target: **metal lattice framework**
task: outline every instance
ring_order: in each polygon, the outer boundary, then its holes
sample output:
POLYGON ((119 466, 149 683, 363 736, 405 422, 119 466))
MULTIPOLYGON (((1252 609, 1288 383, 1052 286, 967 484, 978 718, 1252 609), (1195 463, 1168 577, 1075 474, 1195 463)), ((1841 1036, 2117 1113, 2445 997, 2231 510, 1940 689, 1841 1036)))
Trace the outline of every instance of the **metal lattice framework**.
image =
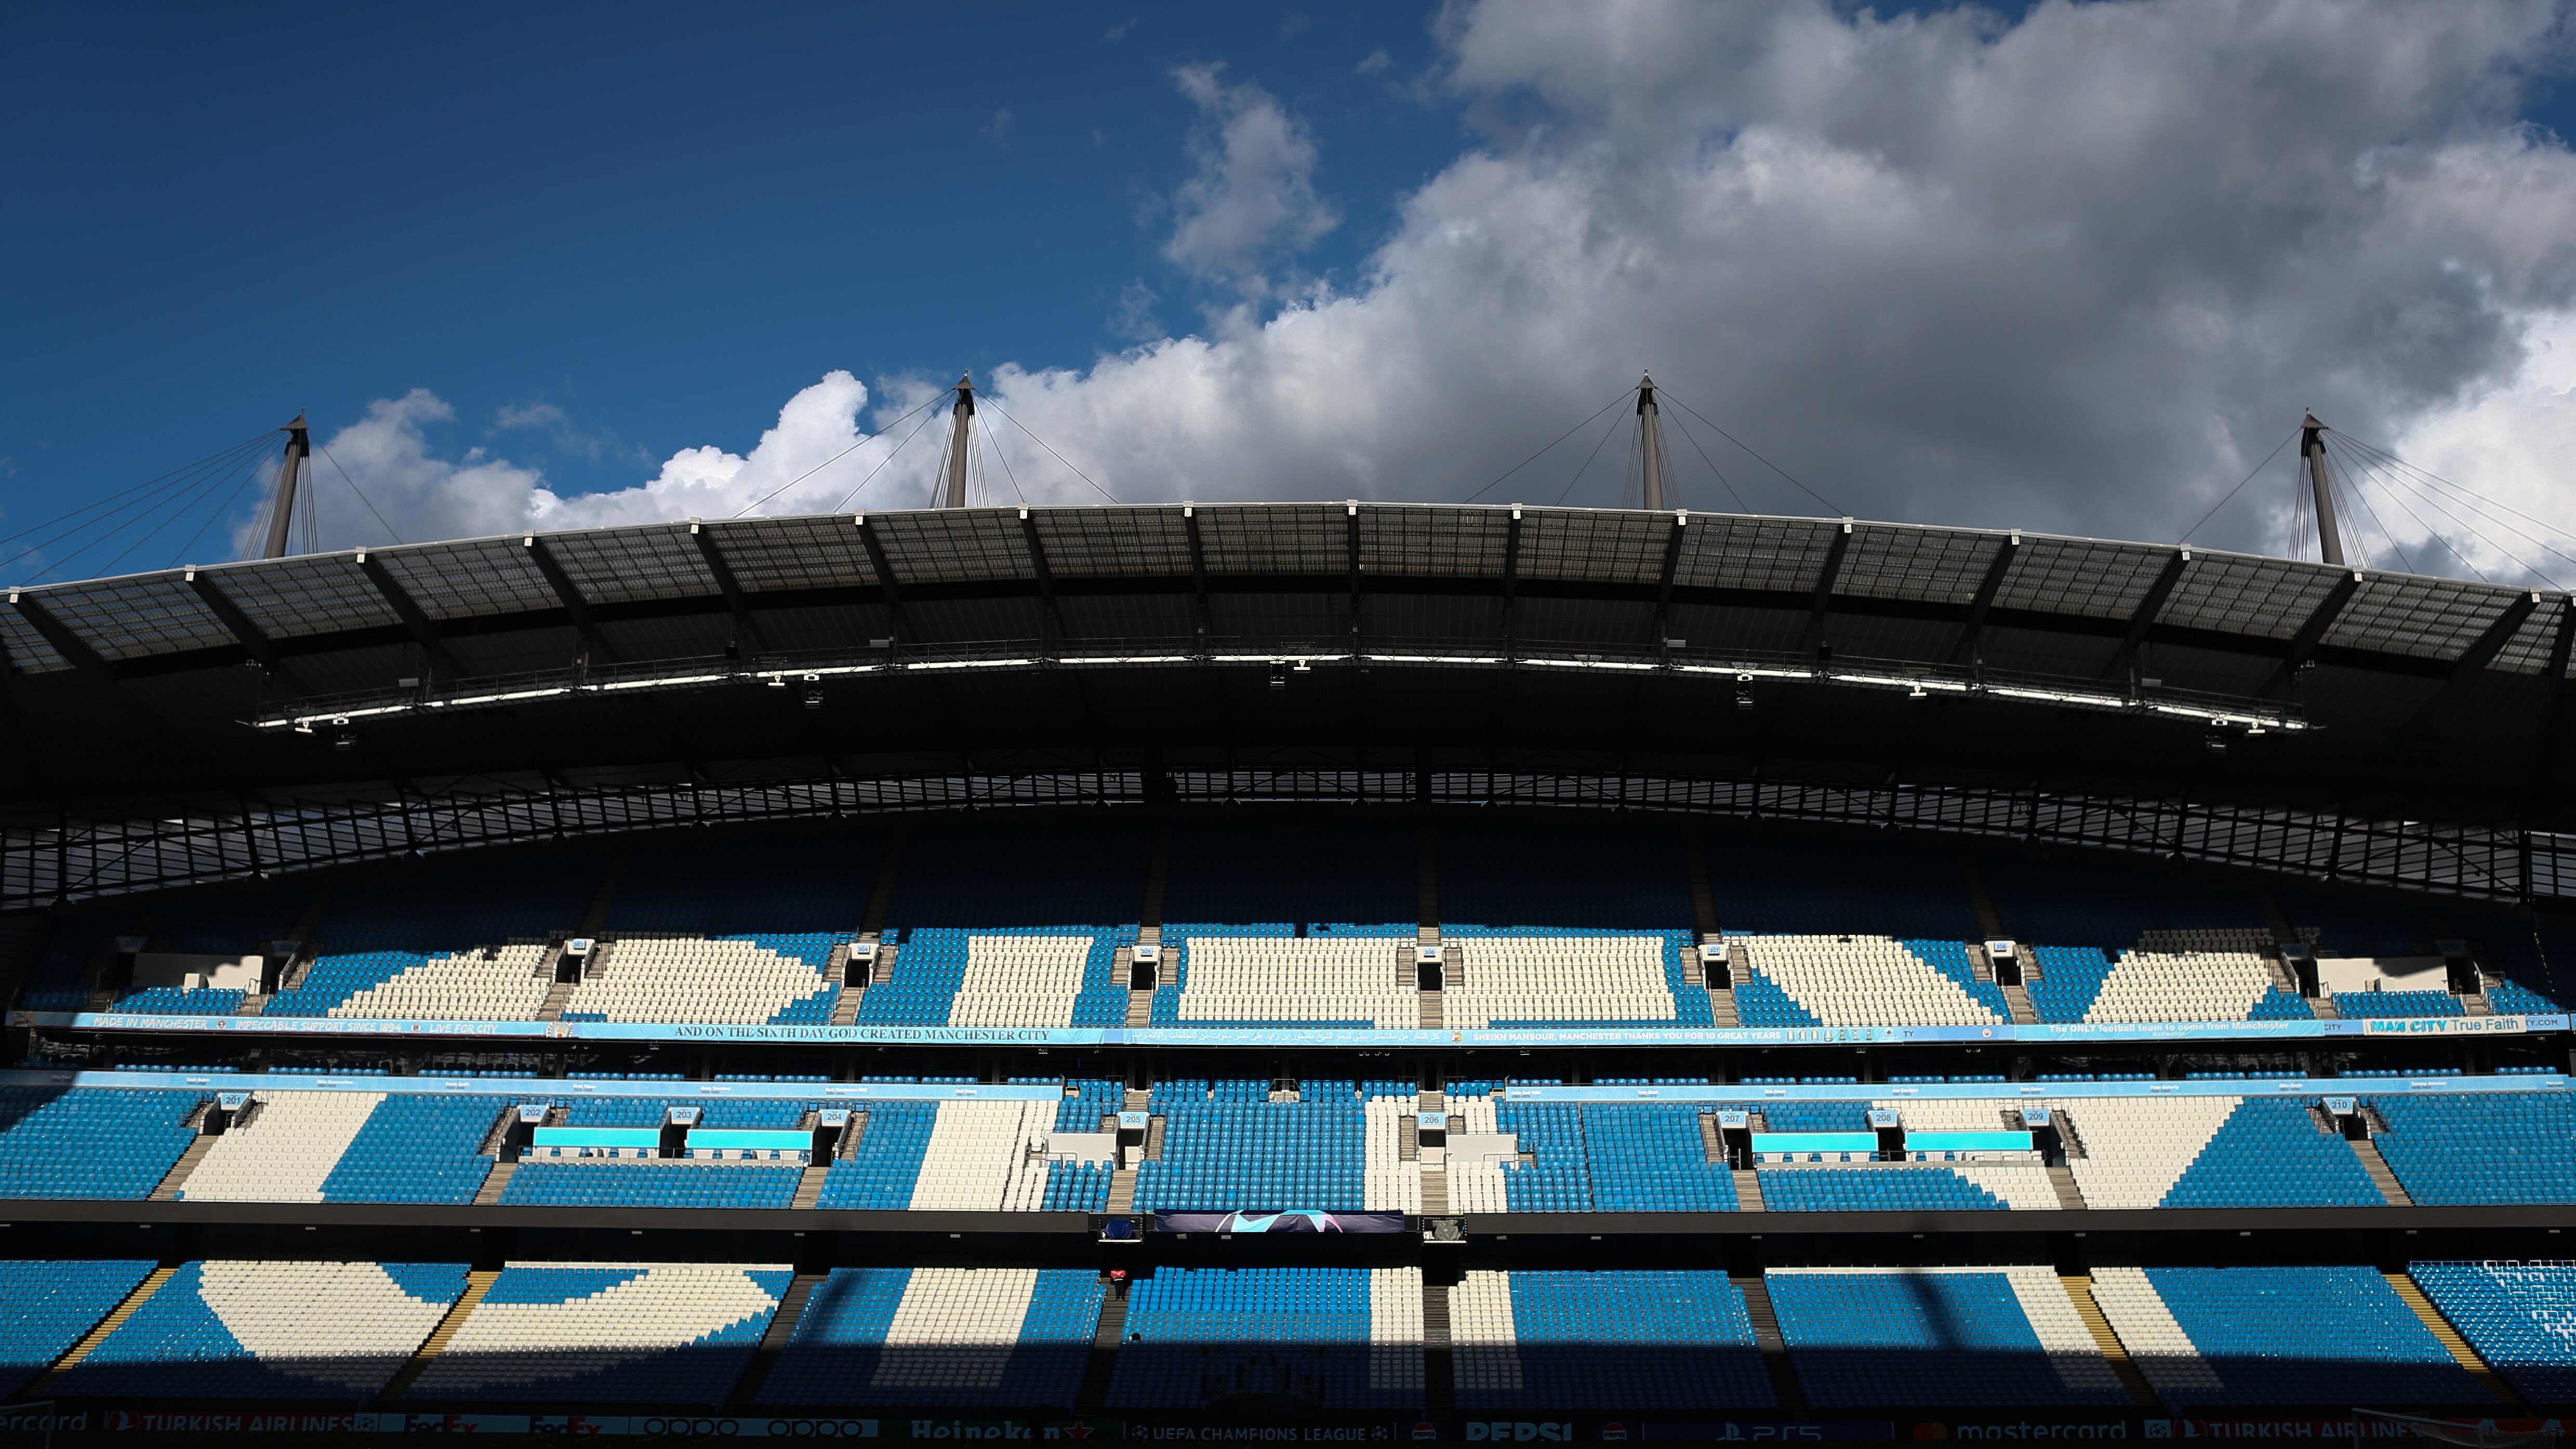
POLYGON ((1122 771, 884 779, 652 784, 258 807, 230 817, 73 824, 0 837, 0 908, 13 909, 409 856, 638 832, 775 821, 1072 806, 1134 808, 1157 804, 1525 807, 1781 821, 2102 851, 2504 903, 2576 898, 2576 836, 2254 809, 2176 799, 2116 799, 1942 787, 1826 785, 1791 781, 1483 772, 1228 770, 1151 775, 1122 771))

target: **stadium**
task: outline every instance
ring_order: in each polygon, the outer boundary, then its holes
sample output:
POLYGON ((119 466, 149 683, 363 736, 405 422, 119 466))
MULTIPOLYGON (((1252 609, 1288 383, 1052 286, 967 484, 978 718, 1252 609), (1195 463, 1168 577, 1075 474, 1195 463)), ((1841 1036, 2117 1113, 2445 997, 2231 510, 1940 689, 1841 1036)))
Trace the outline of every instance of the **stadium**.
POLYGON ((2576 1393, 2576 1109, 2569 1097, 2575 779, 2566 704, 2576 600, 2512 588, 2190 548, 1833 518, 1361 502, 983 507, 676 523, 328 552, 12 590, 0 615, 0 987, 9 1001, 0 1104, 0 1384, 11 1429, 909 1438, 1557 1441, 2038 1437, 2546 1437, 2576 1393))

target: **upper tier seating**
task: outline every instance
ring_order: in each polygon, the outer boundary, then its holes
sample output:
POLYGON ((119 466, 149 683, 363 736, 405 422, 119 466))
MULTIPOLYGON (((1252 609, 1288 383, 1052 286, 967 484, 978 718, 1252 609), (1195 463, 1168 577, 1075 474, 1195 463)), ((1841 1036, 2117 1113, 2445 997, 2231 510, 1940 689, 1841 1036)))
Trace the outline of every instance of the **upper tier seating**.
MULTIPOLYGON (((656 842, 636 848, 602 927, 609 936, 637 934, 715 938, 765 933, 846 938, 859 928, 883 858, 884 837, 869 828, 846 828, 656 842)), ((578 909, 553 924, 568 931, 581 919, 578 909)))
POLYGON ((1105 1291, 1097 1272, 1072 1268, 835 1268, 810 1294, 787 1347, 759 1392, 760 1402, 785 1405, 920 1404, 967 1407, 1072 1406, 1087 1359, 1105 1291))
POLYGON ((17 1009, 36 1011, 75 1011, 87 1008, 86 974, 109 938, 138 929, 147 918, 135 902, 112 902, 66 907, 48 915, 42 945, 14 1004, 17 1009))
POLYGON ((1130 1287, 1125 1318, 1128 1336, 1116 1356, 1106 1402, 1110 1408, 1194 1408, 1239 1395, 1280 1395, 1330 1409, 1417 1408, 1424 1396, 1420 1269, 1308 1267, 1226 1269, 1166 1267, 1130 1287))
POLYGON ((1035 1101, 878 1102, 868 1106, 855 1148, 832 1163, 818 1204, 826 1209, 1020 1211, 1040 1209, 1050 1180, 1050 1164, 1027 1149, 1052 1131, 1059 1110, 1057 1102, 1035 1101))
POLYGON ((1157 1088, 1152 1106, 1166 1121, 1160 1160, 1146 1161, 1138 1170, 1135 1205, 1138 1210, 1362 1210, 1365 1196, 1366 1116, 1349 1082, 1327 1085, 1308 1081, 1303 1101, 1288 1103, 1195 1100, 1157 1088))
POLYGON ((2163 1100, 2128 1098, 2073 1099, 2049 1104, 2065 1115, 2086 1154, 2067 1163, 2088 1206, 2103 1209, 2258 1206, 2379 1206, 2385 1201, 2345 1142, 2321 1129, 2309 1113, 2306 1099, 2182 1097, 2163 1100))
MULTIPOLYGON (((1451 1027, 1616 1026, 1706 1026, 1712 1023, 1706 991, 1691 981, 1683 965, 1688 933, 1596 932, 1540 928, 1462 926, 1443 934, 1460 949, 1460 961, 1454 977, 1443 984, 1443 1025, 1451 1027)), ((1409 964, 1404 985, 1413 984, 1409 964)))
POLYGON ((1163 940, 1177 949, 1172 986, 1158 990, 1153 1019, 1156 1025, 1245 1027, 1276 1023, 1413 1029, 1420 1025, 1418 986, 1409 931, 1399 937, 1383 931, 1321 934, 1298 939, 1279 927, 1233 927, 1191 924, 1165 926, 1163 940))
POLYGON ((794 1275, 788 1267, 661 1263, 511 1263, 406 1395, 414 1401, 523 1401, 711 1405, 723 1401, 759 1341, 794 1275))
POLYGON ((263 1090, 252 1094, 253 1107, 213 1143, 191 1171, 179 1196, 188 1200, 320 1202, 326 1200, 325 1185, 374 1112, 388 1099, 378 1093, 263 1090))
POLYGON ((196 1091, 74 1090, 0 1086, 0 1199, 144 1199, 162 1181, 196 1136, 189 1118, 209 1096, 196 1091))
POLYGON ((12 1398, 65 1353, 144 1281, 154 1266, 149 1260, 52 1261, 0 1261, 0 1398, 12 1398))
POLYGON ((620 937, 610 944, 565 1001, 563 1019, 638 1022, 721 1022, 799 1024, 828 1024, 840 987, 824 974, 835 945, 847 939, 846 933, 813 933, 798 935, 764 934, 723 938, 620 937))
POLYGON ((2358 957, 2412 957, 2433 954, 2436 936, 2428 911, 2408 904, 2355 893, 2317 890, 2291 885, 2276 886, 2273 897, 2301 939, 2310 943, 2321 956, 2358 957))
POLYGON ((1816 836, 1719 826, 1706 832, 1707 866, 1720 928, 1731 934, 1838 937, 1865 935, 1964 942, 1981 938, 1958 858, 1942 847, 1848 835, 1816 836))
POLYGON ((857 1020, 864 1024, 1018 1027, 1112 1026, 1124 1023, 1128 985, 1113 968, 1117 949, 1135 943, 1149 843, 1147 830, 1124 822, 1082 826, 950 824, 919 829, 907 842, 888 921, 902 941, 890 979, 867 989, 857 1020))
POLYGON ((1615 934, 1689 933, 1694 922, 1680 838, 1665 827, 1607 828, 1590 822, 1452 822, 1443 823, 1438 832, 1439 909, 1444 936, 1469 926, 1491 932, 1520 927, 1545 932, 1593 932, 1615 934))
MULTIPOLYGON (((289 936, 312 892, 308 884, 296 883, 211 895, 183 895, 148 911, 149 927, 118 933, 143 935, 152 951, 237 958, 265 951, 270 943, 289 936)), ((242 989, 164 985, 132 990, 115 1001, 110 1010, 140 1014, 204 1016, 227 1015, 237 1011, 246 994, 242 989)))
POLYGON ((1809 1402, 1819 1407, 2122 1405, 2129 1399, 2054 1272, 2041 1266, 1947 1268, 1773 1268, 1764 1275, 1785 1343, 1809 1402))
POLYGON ((2140 949, 2257 950, 2270 939, 2257 899, 2249 892, 2214 888, 2163 876, 2151 866, 2081 858, 2044 858, 2007 852, 1988 852, 1980 858, 2005 935, 2017 940, 2047 945, 2140 949))
POLYGON ((1997 1025, 2011 1022, 2010 1008, 2000 988, 1989 981, 1978 981, 1963 945, 1957 941, 1922 939, 1894 940, 1881 936, 1770 935, 1750 936, 1729 933, 1728 941, 1740 964, 1734 990, 1740 1019, 1747 1026, 1862 1025, 1997 1025))
POLYGON ((2031 948, 2035 972, 2025 979, 2027 991, 2040 1021, 2105 1023, 2183 1021, 2305 1020, 2312 1015, 2305 1000, 2277 985, 2264 958, 2254 949, 2214 950, 2113 949, 2094 946, 2041 945, 2031 948))
POLYGON ((438 1010, 460 1012, 508 1011, 520 1019, 533 1015, 534 1002, 525 1002, 529 984, 510 975, 518 957, 498 961, 484 954, 515 943, 525 947, 579 922, 605 869, 605 857, 595 853, 556 855, 515 852, 488 857, 471 856, 424 865, 389 879, 335 888, 314 930, 316 956, 295 985, 275 995, 263 1014, 282 1017, 332 1017, 367 993, 385 988, 384 1005, 418 1002, 438 1010), (420 979, 394 984, 416 972, 420 979))
POLYGON ((801 1179, 802 1167, 710 1161, 660 1160, 597 1162, 530 1160, 521 1162, 499 1197, 500 1204, 511 1206, 604 1206, 674 1208, 780 1209, 791 1206, 801 1179))
POLYGON ((1162 915, 1167 939, 1179 933, 1173 922, 1237 925, 1364 927, 1379 935, 1410 934, 1418 920, 1416 846, 1410 830, 1369 822, 1340 826, 1217 824, 1185 824, 1175 829, 1162 915))
MULTIPOLYGON (((326 958, 329 976, 374 982, 351 992, 321 1014, 349 1019, 518 1020, 533 1019, 551 991, 553 980, 543 967, 551 949, 544 944, 527 943, 473 949, 421 958, 410 952, 357 953, 326 958)), ((307 976, 303 985, 327 992, 332 983, 307 976)), ((324 973, 324 963, 316 962, 315 973, 324 973)))
POLYGON ((2498 1372, 2529 1403, 2538 1405, 2576 1402, 2576 1339, 2569 1326, 2576 1323, 2576 1264, 2563 1261, 2507 1262, 2432 1262, 2410 1263, 2409 1273, 2452 1327, 2464 1337, 2480 1358, 2498 1372))
POLYGON ((219 1399, 241 1398, 367 1400, 379 1392, 415 1353, 466 1289, 466 1268, 460 1264, 348 1262, 270 1262, 213 1260, 187 1263, 57 1383, 63 1395, 219 1399))
POLYGON ((1475 1271, 1449 1291, 1449 1312, 1457 1402, 1462 1409, 1559 1408, 1644 1409, 1771 1407, 1776 1403, 1741 1291, 1721 1272, 1706 1270, 1622 1271, 1475 1271))
POLYGON ((2469 914, 2459 921, 2487 969, 2503 979, 2488 986, 2489 1006, 2498 1014, 2560 1013, 2571 993, 2558 982, 2557 963, 2576 962, 2576 923, 2566 917, 2543 912, 2526 921, 2506 916, 2469 914))
POLYGON ((2517 1092, 2420 1097, 2399 1093, 2366 1097, 2390 1129, 2375 1136, 2374 1143, 2414 1203, 2427 1206, 2576 1203, 2576 1162, 2566 1147, 2576 1140, 2576 1105, 2563 1093, 2517 1092))
POLYGON ((2111 1325, 2160 1396, 2173 1408, 2218 1404, 2330 1406, 2361 1404, 2494 1405, 2379 1273, 2359 1266, 2303 1267, 2104 1267, 2094 1270, 2094 1295, 2111 1325))

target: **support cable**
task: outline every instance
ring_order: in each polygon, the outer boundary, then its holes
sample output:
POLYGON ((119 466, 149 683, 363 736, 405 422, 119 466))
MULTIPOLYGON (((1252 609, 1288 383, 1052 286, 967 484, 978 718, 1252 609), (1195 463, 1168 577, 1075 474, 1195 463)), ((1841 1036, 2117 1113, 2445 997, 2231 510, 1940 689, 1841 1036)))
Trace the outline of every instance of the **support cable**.
POLYGON ((13 533, 0 535, 0 544, 13 542, 30 534, 54 527, 134 493, 149 489, 204 466, 227 460, 240 451, 263 446, 284 429, 277 428, 223 449, 186 465, 47 519, 33 523, 13 533))
POLYGON ((1698 411, 1659 384, 1657 390, 1660 397, 1667 398, 1717 433, 1818 502, 1822 504, 1836 516, 1846 516, 1840 507, 1734 437, 1698 411))
MULTIPOLYGON (((355 483, 353 479, 324 445, 317 444, 326 458, 351 490, 397 545, 405 542, 355 483)), ((318 532, 318 518, 315 525, 318 532)))
MULTIPOLYGON (((124 560, 168 528, 183 520, 190 512, 209 499, 243 467, 237 462, 233 468, 211 478, 200 488, 168 510, 160 522, 151 529, 135 539, 106 563, 95 567, 93 571, 98 576, 111 575, 124 560)), ((239 483, 226 494, 226 502, 239 491, 239 483)), ((257 469, 253 467, 247 471, 254 477, 257 469)), ((103 546, 106 540, 102 538, 97 546, 103 546)))
MULTIPOLYGON (((928 411, 931 405, 937 402, 937 397, 914 411, 922 413, 921 420, 916 423, 911 433, 907 433, 875 468, 837 502, 833 511, 838 512, 846 508, 857 495, 902 452, 904 447, 928 424, 934 414, 928 411)), ((892 423, 887 428, 872 436, 883 436, 885 431, 891 431, 892 423)), ((779 492, 785 492, 783 487, 779 492)), ((774 492, 771 497, 777 496, 774 492)), ((900 417, 896 421, 901 422, 900 417)))
MULTIPOLYGON (((2330 458, 2341 464, 2344 475, 2352 481, 2349 491, 2381 533, 2391 552, 2408 573, 2418 572, 2405 551, 2377 513, 2367 493, 2361 486, 2361 478, 2344 457, 2332 448, 2330 431, 2320 433, 2321 444, 2327 446, 2330 458)), ((2362 542, 2356 519, 2355 542, 2362 542)), ((2330 482, 2334 481, 2330 472, 2330 482)))
POLYGON ((2491 582, 2460 550, 2438 531, 2434 530, 2407 504, 2405 499, 2391 490, 2390 495, 2392 500, 2419 528, 2430 539, 2439 543, 2483 582, 2491 582))
POLYGON ((2409 463, 2395 455, 2343 435, 2338 435, 2343 443, 2392 467, 2452 490, 2451 496, 2489 521, 2544 550, 2564 563, 2576 567, 2576 559, 2552 545, 2547 536, 2537 535, 2497 515, 2498 511, 2531 524, 2564 541, 2576 537, 2539 519, 2409 463))
POLYGON ((1683 432, 1686 439, 1709 467, 1722 487, 1736 504, 1739 512, 1748 514, 1752 512, 1724 474, 1717 466, 1680 418, 1676 417, 1675 421, 1677 429, 1683 432))
MULTIPOLYGON (((772 492, 738 510, 732 517, 739 518, 765 505, 801 482, 869 442, 882 438, 896 426, 916 412, 923 412, 954 393, 953 387, 930 397, 916 407, 875 431, 861 437, 845 448, 793 478, 772 492)), ((858 491, 855 487, 842 501, 844 505, 858 491)), ((898 444, 895 451, 900 451, 902 444, 898 444)), ((868 478, 876 476, 873 470, 868 478)), ((894 454, 888 453, 889 461, 894 454)), ((863 480, 859 487, 866 486, 863 480)))
POLYGON ((1097 483, 1014 417, 991 402, 991 394, 979 395, 979 406, 992 406, 994 411, 1023 432, 1092 488, 1113 504, 1122 503, 1111 492, 1097 483))
POLYGON ((1000 461, 1007 480, 1012 486, 1021 508, 1029 505, 1025 493, 1017 483, 1015 473, 1010 467, 997 435, 983 439, 984 445, 990 448, 993 457, 1000 461))
POLYGON ((2386 475, 2387 483, 2392 489, 2401 488, 2458 526, 2483 545, 2506 558, 2530 577, 2538 579, 2552 589, 2561 587, 2556 581, 2477 527, 2474 521, 2463 517, 2448 505, 2459 500, 2448 500, 2399 474, 2392 472, 2386 475))
POLYGON ((2176 540, 2177 545, 2185 543, 2264 469, 2302 429, 2294 429, 2233 488, 2214 505, 2188 530, 2176 540))
POLYGON ((1570 428, 1546 445, 1463 499, 1461 503, 1471 503, 1503 481, 1535 461, 1621 403, 1634 397, 1637 390, 1632 387, 1615 396, 1594 413, 1570 428))
MULTIPOLYGON (((1568 484, 1557 501, 1557 505, 1562 506, 1566 500, 1606 443, 1609 436, 1617 430, 1615 426, 1605 430, 1602 436, 1568 484)), ((1605 407, 1604 412, 1609 411, 1605 407)))
MULTIPOLYGON (((265 435, 145 485, 150 491, 125 490, 123 503, 53 533, 0 562, 0 568, 42 553, 67 540, 97 529, 94 535, 37 574, 40 579, 147 518, 170 499, 188 497, 211 477, 225 477, 267 444, 265 435)), ((50 525, 38 524, 10 537, 13 541, 50 525)), ((90 510, 91 505, 57 517, 56 523, 90 510)))

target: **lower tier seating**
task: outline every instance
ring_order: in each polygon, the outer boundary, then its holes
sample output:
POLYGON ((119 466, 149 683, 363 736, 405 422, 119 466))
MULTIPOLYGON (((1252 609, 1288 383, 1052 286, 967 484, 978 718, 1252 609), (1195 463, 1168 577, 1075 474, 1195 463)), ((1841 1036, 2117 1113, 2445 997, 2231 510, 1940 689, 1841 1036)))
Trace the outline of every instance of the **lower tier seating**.
POLYGON ((1710 1270, 1628 1271, 1478 1271, 1467 1272, 1448 1299, 1457 1401, 1461 1409, 1771 1407, 1776 1401, 1757 1350, 1754 1329, 1741 1292, 1724 1273, 1710 1270))
POLYGON ((511 1263, 406 1395, 416 1401, 502 1401, 709 1405, 720 1403, 741 1373, 793 1277, 786 1266, 614 1263, 562 1264, 511 1263))
POLYGON ((367 1400, 377 1394, 416 1352, 466 1289, 466 1269, 462 1264, 200 1261, 186 1264, 54 1386, 63 1396, 367 1400))
POLYGON ((2094 1273, 2094 1294, 2109 1322, 2158 1393, 2172 1406, 2409 1404, 2493 1406, 2493 1398, 2467 1374, 2379 1273, 2358 1266, 2301 1267, 2103 1267, 2094 1273))
POLYGON ((0 1398, 12 1397, 56 1361, 145 1280, 154 1266, 149 1260, 111 1260, 72 1262, 0 1261, 0 1398))
POLYGON ((1004 1407, 1073 1405, 1100 1314, 1104 1290, 1097 1272, 1072 1268, 835 1268, 810 1294, 788 1345, 761 1389, 761 1402, 786 1405, 907 1404, 1004 1407))
POLYGON ((1792 1268, 1771 1270, 1765 1278, 1785 1343, 1810 1403, 1820 1407, 2126 1404, 2129 1399, 2053 1271, 2039 1266, 1987 1268, 1792 1268))
POLYGON ((1421 1270, 1414 1268, 1289 1267, 1233 1269, 1164 1269, 1130 1288, 1124 1321, 1128 1337, 1119 1347, 1106 1401, 1110 1408, 1194 1408, 1241 1395, 1284 1395, 1327 1408, 1413 1408, 1423 1401, 1421 1270))
POLYGON ((2498 1262, 2433 1262, 2411 1263, 2409 1273, 2446 1320, 2486 1364, 2497 1371, 2526 1402, 2536 1405, 2576 1402, 2576 1268, 2568 1261, 2498 1262))

